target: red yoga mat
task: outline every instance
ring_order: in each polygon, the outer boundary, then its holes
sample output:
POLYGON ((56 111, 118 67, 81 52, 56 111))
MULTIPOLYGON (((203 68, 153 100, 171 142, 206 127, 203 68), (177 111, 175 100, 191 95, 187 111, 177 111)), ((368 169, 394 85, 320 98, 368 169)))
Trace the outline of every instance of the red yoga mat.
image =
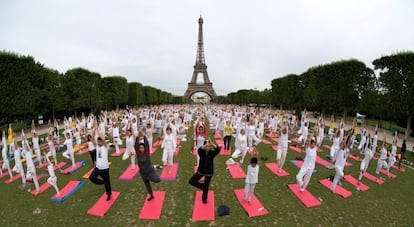
MULTIPOLYGON (((339 195, 343 197, 343 198, 347 198, 351 196, 352 194, 353 193, 345 189, 339 185, 338 184, 335 188, 334 193, 339 195)), ((332 182, 328 179, 324 179, 319 181, 321 184, 330 190, 333 182, 332 182)))
POLYGON ((272 140, 278 143, 279 141, 280 140, 276 137, 274 137, 270 139, 272 139, 272 140))
POLYGON ((54 170, 56 170, 60 168, 61 168, 67 164, 67 162, 60 162, 56 165, 54 165, 54 170))
MULTIPOLYGON (((27 182, 33 183, 33 178, 29 179, 27 179, 27 182)), ((42 177, 40 175, 36 175, 37 180, 40 180, 42 177)))
POLYGON ((265 163, 265 166, 273 173, 277 176, 281 177, 285 176, 289 176, 289 173, 282 169, 280 173, 278 170, 278 165, 275 163, 265 163))
POLYGON ((177 147, 174 152, 173 155, 176 156, 179 154, 180 150, 178 147, 177 147))
POLYGON ((370 180, 378 184, 383 184, 384 182, 384 181, 380 179, 376 180, 376 177, 372 175, 367 172, 366 172, 362 175, 369 180, 370 180))
POLYGON ((299 168, 301 168, 303 164, 303 161, 299 160, 291 160, 292 163, 299 168))
POLYGON ((154 144, 153 142, 153 147, 156 147, 161 145, 163 143, 161 142, 163 141, 160 140, 156 141, 154 144))
POLYGON ((398 166, 394 165, 391 167, 401 172, 405 172, 406 171, 405 168, 398 168, 398 166))
POLYGON ((262 138, 261 141, 263 143, 267 145, 273 144, 271 142, 267 140, 262 138))
POLYGON ((216 140, 217 145, 224 145, 224 141, 222 140, 216 140))
POLYGON ((348 157, 356 161, 361 161, 361 160, 359 156, 353 154, 349 154, 348 157))
POLYGON ((231 150, 225 150, 223 146, 222 148, 221 146, 220 155, 227 156, 231 155, 231 150))
POLYGON ((292 139, 292 142, 299 144, 303 142, 297 139, 292 139))
POLYGON ((221 139, 222 137, 222 135, 220 134, 214 134, 214 138, 217 139, 221 139))
POLYGON ((331 163, 323 159, 318 156, 316 156, 316 163, 317 163, 325 167, 327 167, 331 166, 331 163))
POLYGON ((21 178, 21 174, 17 174, 12 177, 14 178, 10 178, 8 179, 3 183, 9 184, 21 178))
POLYGON ((64 170, 63 170, 59 173, 64 174, 71 174, 75 172, 81 168, 81 167, 85 165, 85 162, 83 161, 78 161, 77 163, 76 161, 74 168, 72 165, 64 170))
POLYGON ((329 145, 323 145, 323 147, 328 149, 329 151, 331 148, 331 146, 329 145))
POLYGON ((87 214, 94 216, 100 217, 104 217, 104 216, 115 202, 119 196, 120 194, 120 192, 116 191, 112 191, 111 198, 109 201, 106 201, 107 195, 105 192, 99 199, 87 212, 87 214))
POLYGON ((347 181, 358 189, 358 187, 360 191, 365 191, 369 190, 369 187, 364 184, 361 183, 361 181, 358 185, 358 180, 352 176, 350 175, 346 175, 345 174, 344 179, 347 181))
POLYGON ((141 219, 157 220, 160 219, 161 214, 163 205, 165 198, 165 191, 153 191, 154 199, 150 201, 146 201, 149 197, 149 195, 147 195, 147 196, 139 214, 138 218, 141 219))
POLYGON ((289 184, 288 186, 289 188, 298 199, 308 208, 321 205, 321 202, 317 199, 309 192, 305 189, 305 190, 302 194, 300 191, 300 186, 297 184, 289 184))
POLYGON ((155 149, 153 146, 150 151, 150 155, 153 155, 157 150, 156 146, 155 149))
POLYGON ((176 143, 177 146, 180 145, 181 141, 182 140, 178 139, 177 138, 176 143))
MULTIPOLYGON (((94 168, 91 169, 82 176, 83 178, 88 179, 91 173, 93 172, 94 168)), ((113 163, 112 162, 108 162, 109 166, 113 163)))
POLYGON ((214 196, 214 192, 209 190, 208 195, 207 204, 202 203, 202 191, 197 191, 195 197, 194 207, 193 209, 192 220, 195 221, 214 221, 215 219, 215 215, 214 196))
POLYGON ((45 191, 52 186, 47 182, 46 182, 39 187, 39 191, 38 192, 34 189, 35 190, 31 190, 31 194, 36 196, 37 195, 38 195, 45 191))
POLYGON ((299 147, 293 146, 289 146, 290 149, 299 153, 302 153, 302 151, 299 147))
POLYGON ((128 167, 121 175, 118 179, 118 180, 125 181, 130 181, 134 180, 136 176, 139 171, 139 169, 138 165, 135 164, 135 169, 132 169, 133 166, 132 165, 128 165, 128 167))
POLYGON ((85 148, 76 153, 78 155, 82 155, 89 152, 89 148, 85 148))
POLYGON ((36 168, 39 169, 46 167, 48 164, 47 162, 43 162, 41 165, 37 165, 36 168))
POLYGON ((278 150, 278 146, 277 145, 273 145, 272 148, 275 152, 276 151, 278 150))
POLYGON ((112 157, 118 157, 124 154, 122 153, 125 153, 126 149, 124 148, 120 148, 118 153, 116 152, 112 153, 111 156, 112 157))
POLYGON ((60 190, 60 194, 59 196, 56 194, 49 199, 56 202, 62 202, 72 195, 74 193, 82 186, 86 183, 83 181, 69 181, 69 182, 65 187, 60 190))
POLYGON ((173 166, 171 168, 171 173, 168 173, 167 169, 164 165, 164 167, 160 176, 161 180, 167 181, 174 180, 176 179, 178 170, 178 163, 173 163, 173 166))
MULTIPOLYGON (((0 175, 0 179, 2 179, 4 177, 9 176, 8 172, 4 172, 3 170, 3 175, 0 175)), ((1 169, 1 164, 0 167, 1 169)))
POLYGON ((387 171, 385 169, 381 169, 381 171, 379 171, 383 174, 388 176, 393 179, 398 177, 397 176, 397 175, 394 174, 390 172, 387 174, 387 171))
POLYGON ((235 189, 234 192, 235 195, 241 205, 248 215, 249 217, 253 217, 265 215, 269 213, 263 206, 254 194, 252 197, 251 203, 248 203, 248 201, 243 201, 244 193, 244 189, 235 189))
POLYGON ((246 175, 244 171, 241 167, 240 164, 233 164, 231 165, 227 165, 227 167, 233 179, 242 179, 246 177, 246 175))
POLYGON ((192 152, 193 156, 196 156, 197 154, 197 150, 193 150, 192 152))

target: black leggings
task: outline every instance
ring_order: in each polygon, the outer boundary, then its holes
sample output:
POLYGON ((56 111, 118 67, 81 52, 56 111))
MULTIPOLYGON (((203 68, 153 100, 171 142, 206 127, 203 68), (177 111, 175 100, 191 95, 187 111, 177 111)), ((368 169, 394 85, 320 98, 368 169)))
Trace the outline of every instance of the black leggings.
POLYGON ((91 151, 89 151, 93 164, 94 163, 96 162, 96 149, 95 149, 91 151))
POLYGON ((106 193, 107 195, 111 195, 111 188, 110 181, 109 168, 107 169, 101 170, 95 167, 89 178, 90 181, 98 185, 100 185, 104 184, 105 186, 106 193), (102 179, 99 179, 98 176, 101 176, 102 179))
POLYGON ((141 174, 141 176, 146 188, 149 195, 153 196, 153 191, 150 182, 158 183, 162 180, 160 178, 155 171, 154 171, 149 174, 150 175, 145 176, 141 174))
POLYGON ((230 135, 228 135, 224 137, 224 146, 225 150, 229 150, 230 148, 230 144, 232 136, 230 135))
POLYGON ((202 198, 203 201, 207 201, 209 186, 212 176, 204 176, 196 172, 191 178, 189 181, 189 184, 203 191, 202 198), (203 176, 204 178, 204 183, 200 183, 199 181, 203 176))

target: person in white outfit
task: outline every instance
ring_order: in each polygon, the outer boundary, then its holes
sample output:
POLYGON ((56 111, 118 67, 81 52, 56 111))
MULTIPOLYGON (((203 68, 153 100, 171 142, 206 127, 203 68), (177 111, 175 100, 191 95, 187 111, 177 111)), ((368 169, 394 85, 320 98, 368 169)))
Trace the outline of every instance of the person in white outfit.
POLYGON ((66 135, 66 140, 64 141, 64 145, 66 145, 66 151, 62 153, 62 156, 66 158, 66 159, 70 159, 72 163, 72 166, 74 169, 75 165, 75 160, 73 146, 73 141, 72 134, 69 132, 67 132, 66 135))
POLYGON ((132 129, 130 127, 126 132, 126 150, 122 158, 123 160, 127 160, 129 157, 131 160, 131 169, 134 170, 135 168, 135 164, 136 152, 134 147, 135 145, 135 137, 132 133, 132 129))
POLYGON ((392 144, 391 149, 391 151, 388 158, 387 171, 387 175, 389 178, 389 171, 392 166, 393 166, 396 161, 397 144, 397 136, 396 134, 392 144))
POLYGON ((306 144, 306 155, 303 162, 302 166, 299 172, 296 176, 297 181, 300 187, 300 192, 303 193, 308 185, 314 170, 317 153, 317 139, 314 137, 310 138, 308 138, 306 144))
POLYGON ((240 164, 242 164, 246 155, 247 151, 247 136, 244 129, 242 129, 241 128, 240 133, 237 137, 238 145, 235 150, 231 157, 234 159, 240 157, 241 157, 240 161, 240 164))
POLYGON ((333 138, 333 143, 330 150, 330 157, 332 165, 333 165, 335 158, 336 160, 336 155, 340 148, 341 137, 340 136, 340 132, 338 129, 333 138))
POLYGON ((376 172, 376 180, 380 179, 379 178, 379 175, 382 168, 386 169, 387 167, 387 156, 388 150, 387 152, 386 136, 384 132, 384 138, 381 150, 380 151, 380 157, 378 158, 376 172))
POLYGON ((171 173, 171 168, 173 164, 173 157, 176 146, 176 139, 173 133, 172 134, 172 129, 169 127, 166 128, 166 133, 164 136, 163 142, 162 143, 161 148, 163 148, 163 152, 162 159, 164 166, 166 167, 169 174, 171 173))
POLYGON ((360 167, 360 171, 357 184, 359 185, 363 175, 366 171, 368 168, 370 160, 372 159, 375 153, 372 149, 372 145, 368 142, 367 146, 366 146, 364 151, 363 153, 364 157, 362 161, 361 162, 360 167))
POLYGON ((257 157, 252 157, 250 161, 250 163, 247 168, 247 172, 245 181, 245 185, 244 192, 243 201, 248 201, 248 203, 251 203, 254 192, 255 187, 258 181, 259 168, 258 161, 257 157))
POLYGON ((301 136, 297 139, 302 142, 303 142, 303 144, 304 148, 307 144, 306 145, 308 134, 308 122, 304 122, 302 127, 301 130, 301 136))
POLYGON ((118 125, 115 120, 114 118, 113 122, 114 122, 112 126, 112 132, 113 144, 115 147, 116 153, 118 153, 120 152, 119 148, 119 145, 123 144, 122 143, 122 141, 120 137, 119 129, 118 125))
POLYGON ((256 137, 256 126, 254 120, 251 120, 250 123, 247 128, 248 131, 247 136, 249 148, 251 150, 253 150, 253 145, 256 146, 260 143, 260 139, 256 137))
POLYGON ((344 174, 344 169, 346 162, 347 155, 349 151, 348 147, 351 142, 350 136, 351 137, 352 130, 351 130, 347 138, 341 142, 339 151, 337 153, 334 167, 336 173, 331 186, 331 190, 334 192, 337 185, 339 181, 343 178, 344 174))
POLYGON ((278 172, 282 172, 283 167, 286 159, 288 147, 288 141, 289 129, 289 125, 288 121, 284 121, 284 125, 282 126, 280 130, 279 137, 278 145, 277 154, 276 158, 278 166, 278 172))
POLYGON ((153 128, 151 124, 152 123, 147 123, 145 130, 145 135, 148 141, 148 143, 150 147, 150 151, 151 153, 154 148, 153 147, 153 135, 152 130, 153 132, 153 128))
POLYGON ((48 177, 47 182, 52 186, 53 186, 56 192, 56 195, 60 196, 60 191, 57 185, 57 178, 55 174, 53 165, 50 160, 49 157, 50 156, 45 155, 48 164, 47 168, 49 175, 49 179, 48 177))
POLYGON ((2 154, 3 164, 0 170, 1 174, 3 174, 2 170, 3 170, 7 169, 11 180, 13 177, 13 176, 10 165, 8 158, 7 151, 7 142, 5 133, 3 130, 2 141, 2 145, 1 150, 2 154))
POLYGON ((39 164, 40 167, 42 164, 42 158, 40 149, 39 138, 36 132, 33 132, 32 137, 32 142, 34 151, 36 155, 36 159, 38 160, 39 164))
POLYGON ((53 160, 56 166, 57 163, 57 159, 55 146, 53 136, 50 131, 47 138, 47 140, 49 151, 46 155, 46 157, 47 159, 52 156, 53 158, 53 160))
POLYGON ((21 161, 21 150, 18 145, 16 141, 14 141, 14 146, 12 146, 12 148, 14 151, 14 155, 15 165, 13 169, 13 171, 14 171, 21 174, 22 183, 25 184, 26 182, 25 171, 24 173, 23 165, 21 161))
POLYGON ((26 160, 27 171, 26 174, 26 180, 32 180, 35 186, 36 192, 39 192, 39 184, 37 178, 35 165, 34 165, 32 157, 33 153, 26 139, 25 139, 22 141, 23 147, 22 153, 26 160))

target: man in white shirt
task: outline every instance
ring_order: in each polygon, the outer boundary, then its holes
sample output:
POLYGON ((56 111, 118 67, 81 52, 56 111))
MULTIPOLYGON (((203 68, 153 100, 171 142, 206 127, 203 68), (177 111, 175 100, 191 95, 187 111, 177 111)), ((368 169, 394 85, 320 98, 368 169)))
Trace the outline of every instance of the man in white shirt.
POLYGON ((110 179, 109 170, 108 155, 108 151, 106 143, 103 136, 99 136, 97 140, 98 141, 98 145, 96 149, 96 166, 91 174, 89 178, 90 181, 98 185, 103 185, 104 183, 107 196, 107 200, 108 202, 111 198, 111 190, 110 179), (102 179, 98 179, 98 176, 101 176, 102 179))

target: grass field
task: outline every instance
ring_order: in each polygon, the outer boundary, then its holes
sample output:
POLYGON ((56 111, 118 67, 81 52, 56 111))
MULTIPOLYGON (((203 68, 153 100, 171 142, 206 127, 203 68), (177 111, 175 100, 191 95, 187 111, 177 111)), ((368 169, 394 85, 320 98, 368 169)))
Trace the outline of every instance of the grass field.
MULTIPOLYGON (((109 157, 112 189, 121 192, 121 195, 104 218, 93 217, 86 214, 87 210, 97 201, 104 191, 104 187, 95 185, 86 180, 86 185, 61 204, 48 200, 55 193, 52 188, 36 197, 27 192, 17 188, 21 181, 14 182, 10 185, 4 184, 2 179, 0 185, 0 226, 19 226, 23 225, 34 226, 141 226, 324 226, 414 226, 414 221, 410 215, 414 202, 412 194, 414 182, 414 170, 408 169, 404 174, 392 169, 392 172, 399 176, 395 179, 387 179, 383 185, 377 185, 364 179, 363 182, 372 189, 365 192, 358 191, 351 185, 343 180, 343 186, 354 194, 349 198, 345 199, 334 194, 317 182, 320 180, 334 174, 334 170, 330 170, 316 164, 318 173, 313 176, 308 189, 314 196, 322 198, 323 202, 321 206, 307 209, 287 188, 287 184, 296 183, 295 176, 300 169, 287 161, 284 168, 289 172, 290 176, 280 178, 275 176, 261 163, 259 178, 259 183, 256 187, 255 194, 270 214, 254 218, 249 218, 244 211, 233 194, 233 190, 244 187, 244 179, 232 179, 224 164, 228 156, 218 156, 215 160, 215 174, 210 185, 210 189, 215 191, 215 207, 226 205, 230 207, 231 212, 229 216, 221 217, 216 216, 215 221, 209 222, 195 222, 191 220, 194 197, 196 189, 187 184, 192 175, 196 157, 190 154, 193 144, 192 140, 181 143, 180 154, 173 160, 180 163, 177 180, 153 184, 153 190, 166 190, 166 196, 162 213, 161 219, 156 221, 138 220, 138 215, 146 196, 146 191, 139 175, 133 182, 117 181, 118 176, 128 167, 129 161, 122 161, 120 157, 109 157)), ((63 187, 69 180, 84 180, 81 176, 93 167, 88 153, 81 156, 74 155, 77 160, 87 160, 87 165, 72 175, 61 175, 57 173, 59 188, 63 187)), ((262 143, 257 146, 261 156, 270 158, 267 162, 274 162, 275 153, 270 146, 262 143)), ((351 174, 356 178, 360 163, 348 158, 353 165, 345 168, 345 174, 351 174)), ((158 148, 157 152, 151 157, 154 164, 161 164, 162 151, 158 148)), ((290 150, 287 160, 303 155, 290 150)), ((373 173, 377 163, 373 159, 370 163, 369 172, 373 173)), ((324 153, 318 153, 322 158, 329 152, 325 148, 324 153)), ((45 178, 40 180, 40 184, 46 182, 45 178)), ((60 152, 57 159, 63 160, 60 152)))

